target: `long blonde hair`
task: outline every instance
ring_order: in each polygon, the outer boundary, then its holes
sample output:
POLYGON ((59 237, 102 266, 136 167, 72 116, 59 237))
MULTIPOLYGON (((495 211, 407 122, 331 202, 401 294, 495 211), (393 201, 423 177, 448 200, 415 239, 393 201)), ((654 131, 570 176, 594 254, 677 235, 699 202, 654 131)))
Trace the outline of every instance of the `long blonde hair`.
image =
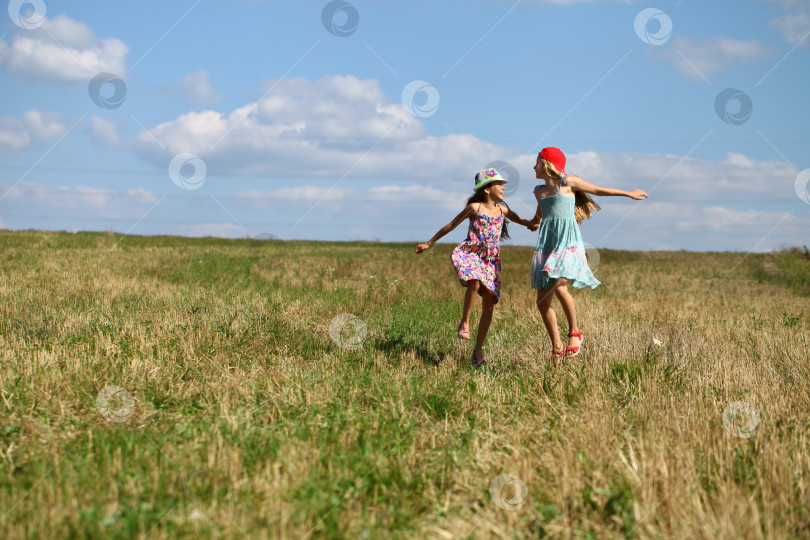
MULTIPOLYGON (((597 202, 588 194, 580 191, 574 191, 575 199, 575 218, 578 223, 590 218, 592 213, 601 209, 597 202)), ((540 158, 543 162, 547 176, 558 176, 564 185, 566 183, 565 176, 559 172, 553 164, 544 158, 540 158)))

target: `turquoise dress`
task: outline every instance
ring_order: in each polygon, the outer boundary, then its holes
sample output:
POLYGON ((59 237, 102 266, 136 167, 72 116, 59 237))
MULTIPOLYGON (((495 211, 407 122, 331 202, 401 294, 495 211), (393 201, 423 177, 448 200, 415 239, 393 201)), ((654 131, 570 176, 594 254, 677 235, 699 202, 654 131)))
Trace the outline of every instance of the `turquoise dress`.
MULTIPOLYGON (((542 214, 535 253, 533 257, 531 269, 531 286, 536 289, 548 289, 558 277, 568 278, 576 288, 597 287, 600 283, 594 276, 588 265, 584 245, 575 215, 575 197, 558 194, 539 199, 542 214)), ((536 186, 535 193, 543 187, 536 186)))

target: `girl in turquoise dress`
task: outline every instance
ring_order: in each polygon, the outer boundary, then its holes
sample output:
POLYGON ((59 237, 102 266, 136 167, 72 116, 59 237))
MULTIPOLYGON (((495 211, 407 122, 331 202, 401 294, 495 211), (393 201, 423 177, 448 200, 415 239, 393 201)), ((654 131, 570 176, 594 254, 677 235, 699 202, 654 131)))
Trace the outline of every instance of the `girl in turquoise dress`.
POLYGON ((470 339, 469 320, 476 294, 482 296, 482 311, 476 338, 476 345, 470 361, 477 367, 486 364, 482 348, 491 322, 494 305, 499 301, 501 263, 499 255, 499 238, 509 239, 506 218, 528 227, 530 222, 516 214, 503 203, 505 180, 496 169, 484 169, 475 176, 475 193, 468 199, 466 207, 452 221, 437 232, 428 242, 418 245, 414 251, 418 254, 424 252, 435 242, 454 229, 465 219, 469 219, 469 227, 466 239, 452 251, 451 259, 461 284, 466 290, 458 336, 463 339, 470 339))
POLYGON ((531 285, 537 292, 537 305, 552 343, 552 354, 556 364, 564 357, 576 356, 581 350, 583 335, 578 326, 574 300, 568 289, 569 285, 579 288, 594 288, 600 284, 589 268, 579 226, 583 219, 589 218, 599 207, 588 195, 615 196, 626 196, 636 200, 647 199, 647 193, 641 190, 626 191, 595 186, 574 175, 567 175, 564 169, 566 161, 565 155, 558 148, 548 147, 539 153, 535 167, 536 178, 545 181, 545 185, 536 185, 534 193, 538 203, 536 214, 529 228, 539 227, 537 244, 531 267, 531 285), (560 337, 556 315, 551 306, 555 294, 559 300, 568 321, 569 331, 569 344, 565 346, 560 337))

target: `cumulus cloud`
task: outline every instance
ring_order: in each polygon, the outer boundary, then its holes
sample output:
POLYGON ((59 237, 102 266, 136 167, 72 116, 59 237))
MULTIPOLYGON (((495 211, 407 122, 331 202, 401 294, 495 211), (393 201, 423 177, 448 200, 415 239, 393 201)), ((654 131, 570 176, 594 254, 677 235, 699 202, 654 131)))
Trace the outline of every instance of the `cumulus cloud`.
POLYGON ((763 59, 775 57, 777 51, 767 47, 754 39, 746 41, 738 40, 724 36, 715 36, 707 40, 699 40, 689 37, 677 37, 672 40, 672 46, 660 49, 657 53, 663 58, 671 62, 675 71, 695 81, 709 80, 715 73, 740 64, 755 64, 763 59))
POLYGON ((598 197, 603 209, 582 226, 585 239, 593 244, 635 249, 673 249, 724 250, 767 250, 784 245, 796 245, 801 243, 810 225, 810 215, 795 194, 794 185, 798 170, 795 166, 779 161, 761 161, 736 153, 729 153, 725 160, 717 161, 658 154, 617 154, 582 152, 568 156, 568 170, 599 186, 623 189, 639 188, 648 191, 650 198, 640 202, 614 197, 598 197))
POLYGON ((113 147, 119 147, 122 143, 120 134, 119 134, 117 126, 112 122, 104 118, 96 116, 92 116, 91 119, 91 132, 94 139, 98 143, 113 147))
POLYGON ((412 115, 403 104, 392 101, 381 89, 378 80, 363 80, 349 76, 326 76, 319 80, 291 79, 267 81, 263 98, 227 113, 208 110, 189 113, 140 133, 131 144, 139 153, 159 166, 165 166, 177 152, 191 152, 203 158, 209 170, 261 174, 274 178, 304 175, 317 176, 368 175, 400 177, 418 175, 438 177, 463 171, 474 171, 495 159, 508 160, 516 151, 497 146, 470 135, 449 135, 438 137, 430 135, 421 120, 412 115))
POLYGON ((810 12, 806 6, 800 10, 794 11, 773 19, 769 21, 769 25, 779 31, 789 43, 794 44, 800 43, 806 49, 810 49, 810 39, 807 38, 810 33, 810 12))
POLYGON ((152 192, 139 187, 122 190, 106 188, 95 188, 82 185, 59 185, 55 186, 31 182, 24 182, 0 189, 5 193, 4 200, 20 211, 42 214, 56 214, 63 217, 87 217, 117 219, 137 219, 143 216, 146 209, 157 201, 158 197, 152 192))
POLYGON ((668 200, 676 199, 705 204, 730 201, 766 204, 769 200, 787 202, 795 197, 793 185, 799 171, 794 165, 779 161, 759 161, 737 153, 729 153, 724 161, 717 161, 662 154, 620 154, 589 152, 581 152, 568 157, 567 169, 594 184, 626 189, 636 187, 647 190, 651 197, 668 200))
MULTIPOLYGON (((765 250, 802 243, 803 230, 810 228, 810 214, 796 197, 793 186, 798 170, 791 165, 776 161, 760 161, 741 154, 731 153, 723 160, 717 161, 658 154, 614 154, 589 151, 569 154, 567 169, 598 186, 630 190, 636 188, 645 189, 651 195, 647 201, 635 201, 622 197, 597 197, 603 209, 582 225, 584 240, 596 246, 628 249, 765 250)), ((243 190, 225 203, 246 225, 261 220, 268 210, 273 210, 274 232, 284 237, 316 230, 318 237, 338 239, 352 230, 358 239, 416 240, 428 238, 462 208, 470 192, 465 181, 459 179, 440 188, 418 181, 408 185, 378 184, 367 187, 364 182, 351 186, 305 185, 272 189, 243 190), (362 230, 374 232, 363 236, 362 230)), ((521 181, 519 190, 506 200, 518 214, 530 218, 535 208, 531 191, 536 181, 528 174, 521 181)), ((512 243, 533 245, 535 235, 515 225, 512 243)), ((463 224, 444 241, 457 241, 465 233, 463 224)), ((526 170, 532 158, 526 157, 522 164, 512 163, 521 171, 526 170)))
MULTIPOLYGON (((204 111, 189 113, 139 133, 135 138, 121 140, 112 122, 93 118, 93 132, 111 144, 133 149, 162 169, 180 152, 196 153, 207 163, 208 175, 257 174, 268 179, 266 185, 221 196, 221 205, 228 209, 229 222, 211 221, 211 212, 223 211, 219 206, 197 204, 182 215, 189 225, 168 230, 176 234, 239 237, 266 230, 285 238, 345 239, 349 230, 362 239, 362 230, 387 240, 425 240, 460 211, 471 188, 472 172, 497 159, 511 163, 523 177, 509 203, 520 215, 533 216, 534 155, 495 145, 468 134, 432 136, 422 121, 382 91, 377 81, 347 76, 329 76, 313 82, 303 79, 268 81, 264 97, 230 112, 204 111)), ((583 151, 569 153, 567 170, 599 186, 626 189, 640 188, 649 191, 649 201, 633 201, 620 197, 599 197, 604 209, 582 227, 585 240, 594 245, 630 249, 767 249, 801 241, 800 235, 810 226, 810 216, 798 211, 780 221, 788 209, 805 208, 793 190, 798 171, 793 165, 774 160, 761 160, 739 153, 729 153, 723 160, 707 160, 672 154, 623 154, 583 151)), ((513 243, 531 245, 535 236, 516 226, 513 243)), ((128 203, 139 218, 145 210, 144 201, 130 195, 128 203)), ((446 241, 453 242, 465 233, 458 229, 446 241)), ((103 211, 96 204, 87 214, 103 211)))
POLYGON ((699 209, 697 219, 681 220, 676 223, 675 228, 679 230, 687 230, 700 232, 711 231, 722 231, 726 232, 743 230, 755 226, 760 228, 763 236, 767 233, 769 228, 781 225, 790 226, 798 226, 802 221, 799 217, 791 215, 789 211, 773 212, 754 210, 738 210, 717 206, 713 206, 699 209))
POLYGON ((795 209, 761 210, 731 208, 724 206, 703 206, 693 201, 662 201, 653 199, 641 202, 601 198, 603 209, 581 227, 584 240, 598 247, 647 250, 674 249, 721 251, 733 250, 762 252, 782 247, 806 243, 806 231, 810 226, 810 213, 795 209))
POLYGON ((775 4, 781 7, 785 13, 768 21, 768 25, 777 30, 785 39, 789 43, 794 45, 799 44, 806 49, 810 49, 810 4, 805 0, 759 0, 768 3, 775 4))
POLYGON ((0 39, 0 66, 9 71, 18 73, 31 80, 51 82, 85 82, 101 72, 109 72, 124 78, 128 72, 125 62, 129 50, 126 44, 114 38, 101 39, 85 24, 74 20, 64 15, 58 15, 52 19, 48 19, 36 30, 18 30, 8 43, 0 39))
POLYGON ((172 95, 176 96, 194 106, 201 106, 215 104, 222 100, 222 96, 215 91, 211 85, 209 73, 205 70, 201 69, 184 77, 178 81, 173 82, 162 86, 161 90, 172 95))
POLYGON ((24 113, 22 118, 12 117, 0 117, 0 155, 14 155, 23 153, 28 150, 61 136, 66 132, 62 116, 56 113, 45 113, 35 110, 29 110, 24 113))
POLYGON ((322 204, 331 206, 333 210, 341 210, 347 205, 352 206, 358 204, 366 205, 366 212, 382 215, 390 215, 392 206, 412 210, 414 206, 423 205, 446 212, 460 211, 466 198, 470 195, 469 191, 460 189, 454 190, 437 189, 428 185, 416 184, 407 186, 395 185, 377 185, 364 190, 353 186, 325 188, 320 186, 308 185, 270 190, 247 190, 238 192, 232 201, 238 207, 257 209, 265 209, 281 203, 308 205, 322 204))

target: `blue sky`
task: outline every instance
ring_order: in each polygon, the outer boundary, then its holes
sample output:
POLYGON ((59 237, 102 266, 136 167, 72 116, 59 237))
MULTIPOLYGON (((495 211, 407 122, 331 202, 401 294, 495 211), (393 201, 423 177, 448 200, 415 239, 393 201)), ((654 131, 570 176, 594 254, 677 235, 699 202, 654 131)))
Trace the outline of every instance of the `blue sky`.
MULTIPOLYGON (((567 170, 601 186, 649 191, 648 201, 601 197, 602 210, 582 226, 585 241, 597 247, 645 250, 666 249, 760 251, 808 243, 810 226, 810 108, 805 101, 810 75, 810 2, 789 0, 744 0, 739 2, 519 1, 483 0, 314 2, 194 0, 165 2, 10 1, 0 31, 0 227, 9 229, 112 230, 122 233, 239 237, 271 235, 284 239, 424 241, 462 209, 476 171, 500 160, 511 173, 507 201, 521 215, 534 214, 532 165, 540 147, 559 146, 568 156, 567 170)), ((512 243, 533 245, 534 234, 516 227, 512 243)), ((444 241, 459 242, 465 233, 463 224, 444 241)))

